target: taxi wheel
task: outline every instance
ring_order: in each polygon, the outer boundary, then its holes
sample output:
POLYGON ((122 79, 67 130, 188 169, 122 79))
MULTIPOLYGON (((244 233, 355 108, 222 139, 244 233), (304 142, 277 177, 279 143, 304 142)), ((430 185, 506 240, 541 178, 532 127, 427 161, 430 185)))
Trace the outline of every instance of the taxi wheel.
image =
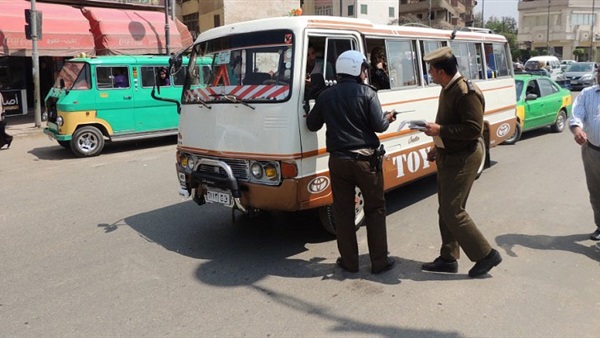
MULTIPOLYGON (((318 211, 320 221, 325 230, 331 234, 336 235, 336 228, 334 219, 333 214, 333 209, 332 205, 328 205, 319 208, 318 211)), ((355 189, 355 229, 356 231, 364 224, 365 220, 364 201, 364 197, 360 189, 357 186, 355 189)))
POLYGON ((558 114, 556 120, 556 121, 551 127, 552 132, 559 133, 563 131, 565 127, 566 123, 566 114, 564 110, 561 110, 558 114))
POLYGON ((516 143, 520 138, 522 134, 522 130, 521 126, 518 121, 515 126, 515 129, 513 135, 512 135, 501 144, 511 145, 516 143))
POLYGON ((77 129, 73 135, 71 142, 71 149, 76 156, 81 157, 86 157, 97 156, 102 150, 104 146, 104 139, 102 133, 96 128, 92 126, 86 126, 77 129))

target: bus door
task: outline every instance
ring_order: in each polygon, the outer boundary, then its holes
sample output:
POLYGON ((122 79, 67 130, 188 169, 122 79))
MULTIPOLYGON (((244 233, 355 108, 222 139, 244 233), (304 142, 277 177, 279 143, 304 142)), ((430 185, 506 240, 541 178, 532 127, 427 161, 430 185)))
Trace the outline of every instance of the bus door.
MULTIPOLYGON (((306 60, 301 66, 306 77, 303 100, 303 108, 299 114, 301 130, 306 130, 306 122, 304 116, 314 105, 316 96, 323 88, 336 85, 336 73, 335 64, 338 56, 348 50, 357 50, 363 53, 360 36, 357 32, 356 34, 349 34, 332 36, 314 35, 308 35, 308 42, 305 46, 304 53, 306 60), (311 62, 315 62, 313 70, 309 69, 311 62), (321 83, 312 83, 312 79, 318 79, 321 83), (308 57, 315 57, 314 61, 309 60, 308 57), (308 54, 314 51, 315 55, 312 56, 308 54), (323 74, 315 76, 314 74, 323 74)), ((309 132, 305 133, 303 138, 301 132, 302 152, 310 152, 325 147, 325 132, 326 128, 322 128, 319 132, 315 133, 309 132)))
POLYGON ((134 130, 134 93, 132 87, 130 68, 127 66, 104 66, 98 65, 95 70, 98 95, 96 102, 97 117, 106 121, 111 127, 115 134, 126 132, 130 132, 134 130))
POLYGON ((175 103, 158 100, 156 100, 150 95, 156 81, 156 86, 160 88, 160 95, 155 88, 155 95, 164 98, 175 99, 179 100, 180 98, 183 79, 181 76, 177 77, 169 75, 166 66, 152 65, 137 66, 140 78, 134 102, 135 108, 135 126, 136 132, 143 132, 177 128, 179 119, 175 103), (159 72, 166 72, 166 76, 161 78, 159 72))

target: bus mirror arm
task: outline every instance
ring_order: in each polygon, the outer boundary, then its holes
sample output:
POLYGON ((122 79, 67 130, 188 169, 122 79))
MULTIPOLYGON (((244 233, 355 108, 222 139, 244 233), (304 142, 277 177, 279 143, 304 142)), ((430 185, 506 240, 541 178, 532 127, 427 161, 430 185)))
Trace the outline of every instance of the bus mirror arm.
MULTIPOLYGON (((155 90, 156 86, 154 86, 151 92, 151 97, 156 100, 161 101, 175 103, 177 106, 177 112, 179 116, 181 112, 181 105, 179 101, 174 99, 164 98, 160 97, 155 95, 155 90)), ((158 89, 158 93, 160 94, 160 89, 158 89)))

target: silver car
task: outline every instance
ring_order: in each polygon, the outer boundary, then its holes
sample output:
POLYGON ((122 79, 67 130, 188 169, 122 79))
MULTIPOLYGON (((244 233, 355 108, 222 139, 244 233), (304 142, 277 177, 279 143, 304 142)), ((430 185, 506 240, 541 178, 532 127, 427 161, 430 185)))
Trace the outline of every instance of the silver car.
POLYGON ((597 84, 597 79, 598 67, 595 62, 577 62, 569 65, 566 69, 564 73, 565 79, 569 80, 572 90, 580 90, 583 88, 597 84))

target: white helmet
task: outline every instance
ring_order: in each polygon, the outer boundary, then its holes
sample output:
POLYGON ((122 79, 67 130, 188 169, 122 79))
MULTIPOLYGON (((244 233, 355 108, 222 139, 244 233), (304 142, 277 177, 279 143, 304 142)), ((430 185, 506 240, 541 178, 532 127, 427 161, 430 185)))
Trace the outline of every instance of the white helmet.
POLYGON ((361 73, 363 63, 368 65, 367 61, 364 55, 358 51, 352 50, 348 50, 339 55, 336 62, 336 70, 338 74, 345 74, 353 76, 359 76, 361 73))

